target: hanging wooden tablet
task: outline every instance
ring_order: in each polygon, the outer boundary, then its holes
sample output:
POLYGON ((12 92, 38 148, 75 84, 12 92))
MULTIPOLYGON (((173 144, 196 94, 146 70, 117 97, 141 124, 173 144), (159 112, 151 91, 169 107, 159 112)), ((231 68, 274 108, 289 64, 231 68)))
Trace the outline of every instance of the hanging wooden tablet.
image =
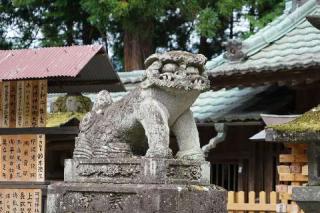
POLYGON ((41 211, 42 193, 40 189, 0 189, 0 212, 7 213, 41 213, 41 211))
POLYGON ((1 158, 1 172, 0 181, 44 181, 45 167, 45 135, 7 135, 5 136, 0 136, 0 144, 1 150, 0 154, 1 158))

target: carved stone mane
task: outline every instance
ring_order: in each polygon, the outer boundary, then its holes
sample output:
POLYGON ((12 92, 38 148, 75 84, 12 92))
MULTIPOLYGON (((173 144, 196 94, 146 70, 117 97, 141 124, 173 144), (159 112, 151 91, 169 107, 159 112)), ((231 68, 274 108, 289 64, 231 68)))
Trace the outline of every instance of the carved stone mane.
POLYGON ((205 56, 181 51, 174 51, 162 54, 154 54, 145 60, 145 64, 147 68, 145 72, 146 77, 139 87, 134 90, 118 102, 112 103, 110 95, 107 91, 102 91, 98 94, 97 101, 94 105, 92 111, 86 114, 80 125, 80 132, 76 140, 76 145, 74 153, 74 158, 105 158, 131 155, 134 150, 138 150, 143 145, 143 141, 147 138, 149 148, 146 154, 147 157, 168 158, 172 156, 171 150, 169 148, 169 142, 170 130, 175 134, 179 147, 176 158, 203 160, 203 153, 200 147, 198 132, 196 126, 190 107, 202 91, 209 89, 209 82, 206 76, 203 76, 206 60, 205 56))

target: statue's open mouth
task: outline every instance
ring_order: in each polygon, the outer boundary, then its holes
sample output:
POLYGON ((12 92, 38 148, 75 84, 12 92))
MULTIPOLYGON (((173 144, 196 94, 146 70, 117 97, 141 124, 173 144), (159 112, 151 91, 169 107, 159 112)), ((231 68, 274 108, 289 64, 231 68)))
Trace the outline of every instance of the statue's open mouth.
POLYGON ((150 76, 148 79, 152 84, 163 87, 175 88, 179 89, 190 90, 200 90, 198 91, 208 90, 210 85, 209 81, 206 77, 196 74, 189 75, 178 73, 180 74, 174 73, 163 73, 161 74, 155 75, 150 78, 150 76))

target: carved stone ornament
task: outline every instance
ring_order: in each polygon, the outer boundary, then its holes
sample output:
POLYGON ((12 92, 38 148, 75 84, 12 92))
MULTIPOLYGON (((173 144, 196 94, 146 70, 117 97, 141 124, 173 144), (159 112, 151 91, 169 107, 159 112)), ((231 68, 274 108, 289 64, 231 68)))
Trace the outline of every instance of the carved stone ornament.
POLYGON ((226 47, 226 51, 223 56, 227 59, 231 61, 239 61, 246 57, 245 56, 244 52, 242 50, 242 41, 237 39, 229 39, 228 41, 223 43, 222 45, 226 47))
POLYGON ((130 196, 135 196, 135 194, 115 193, 96 193, 76 192, 72 192, 70 193, 66 193, 63 197, 63 204, 62 209, 65 211, 76 210, 80 212, 99 212, 102 210, 106 212, 113 212, 118 210, 122 210, 124 207, 123 205, 130 196))
POLYGON ((201 213, 226 213, 226 191, 220 187, 209 185, 204 186, 188 184, 184 185, 168 184, 130 184, 113 184, 89 183, 85 184, 81 183, 61 183, 57 182, 53 185, 49 186, 48 201, 46 213, 64 213, 68 212, 81 213, 161 213, 175 213, 179 212, 188 213, 194 212, 201 213))
POLYGON ((106 166, 102 169, 97 169, 94 167, 89 167, 85 169, 82 171, 78 172, 78 175, 81 177, 97 177, 95 178, 102 177, 123 178, 130 177, 132 178, 138 176, 136 175, 140 173, 139 167, 135 165, 127 165, 123 166, 119 165, 110 165, 106 166))
POLYGON ((146 77, 139 87, 134 90, 118 102, 113 103, 110 94, 106 91, 102 91, 98 94, 97 101, 94 105, 92 111, 86 115, 80 125, 80 132, 78 136, 74 153, 74 159, 83 158, 87 159, 117 157, 119 153, 128 154, 132 149, 134 155, 136 150, 141 150, 144 145, 143 142, 147 139, 149 148, 146 153, 146 157, 160 158, 168 158, 172 157, 172 153, 169 147, 169 140, 170 130, 175 134, 180 149, 176 157, 181 159, 204 160, 204 155, 200 147, 197 128, 190 108, 201 92, 209 89, 209 81, 204 73, 204 65, 207 60, 205 56, 181 51, 174 51, 162 54, 154 54, 145 60, 145 64, 147 68, 145 72, 146 77))
POLYGON ((180 179, 186 179, 190 181, 200 179, 201 175, 201 168, 196 166, 169 166, 167 170, 167 176, 171 178, 180 179))

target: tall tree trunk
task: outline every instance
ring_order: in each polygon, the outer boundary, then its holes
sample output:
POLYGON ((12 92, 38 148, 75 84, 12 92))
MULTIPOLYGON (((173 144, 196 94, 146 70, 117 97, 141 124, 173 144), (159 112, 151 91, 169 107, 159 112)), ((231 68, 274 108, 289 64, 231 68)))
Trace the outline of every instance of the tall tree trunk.
MULTIPOLYGON (((249 15, 254 16, 255 16, 255 8, 256 7, 252 6, 249 11, 249 15)), ((254 33, 254 27, 252 23, 250 21, 249 29, 251 33, 254 33)))
POLYGON ((84 45, 90 44, 91 42, 91 28, 85 20, 82 24, 83 26, 81 38, 84 45))
POLYGON ((66 34, 66 42, 68 46, 70 46, 74 44, 73 31, 73 21, 69 19, 69 20, 66 21, 66 25, 67 29, 66 34))
POLYGON ((209 53, 209 46, 207 42, 207 38, 204 36, 200 36, 200 39, 199 52, 200 53, 208 57, 209 53))
POLYGON ((232 39, 233 38, 233 34, 234 22, 233 11, 232 14, 230 17, 230 28, 229 39, 232 39))
POLYGON ((140 31, 138 30, 133 32, 128 30, 124 30, 124 65, 125 71, 128 71, 144 69, 144 61, 153 51, 152 30, 152 24, 149 25, 147 24, 144 31, 140 31))

